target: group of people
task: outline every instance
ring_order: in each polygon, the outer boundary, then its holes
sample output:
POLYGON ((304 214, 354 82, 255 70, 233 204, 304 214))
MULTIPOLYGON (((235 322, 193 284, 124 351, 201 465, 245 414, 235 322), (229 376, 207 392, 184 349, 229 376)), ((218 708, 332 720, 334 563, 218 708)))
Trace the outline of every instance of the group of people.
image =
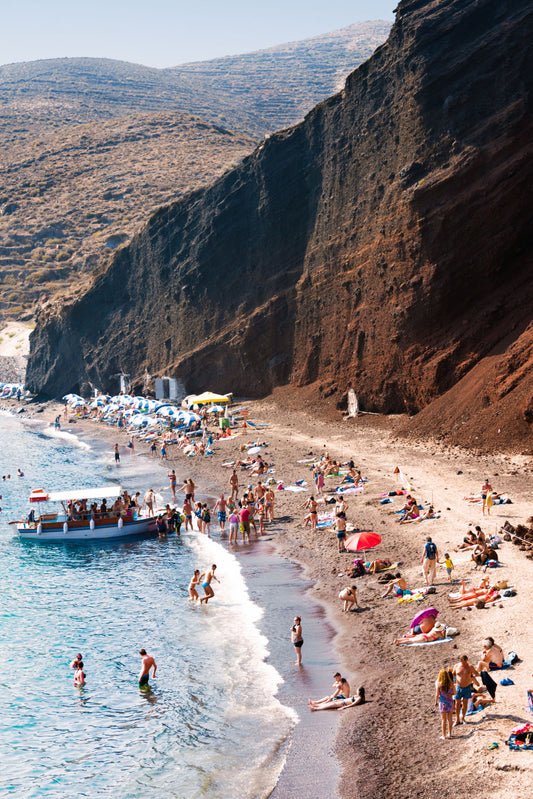
POLYGON ((200 600, 200 604, 206 603, 215 596, 214 591, 211 584, 213 580, 220 583, 220 581, 215 574, 217 567, 214 563, 211 568, 202 573, 200 569, 196 569, 191 579, 189 586, 189 591, 190 601, 200 600), (198 588, 200 585, 204 591, 204 596, 200 598, 198 594, 198 588))
POLYGON ((465 722, 467 713, 494 703, 497 684, 489 672, 502 669, 504 665, 504 656, 502 648, 490 636, 484 641, 482 655, 477 667, 470 663, 467 654, 462 655, 459 661, 451 668, 445 668, 440 671, 435 684, 435 704, 441 715, 442 734, 441 739, 451 738, 453 727, 465 722))
MULTIPOLYGON (((148 687, 150 672, 153 668, 153 676, 155 677, 157 669, 157 665, 154 658, 147 654, 146 650, 143 648, 138 651, 142 659, 142 664, 141 671, 139 675, 139 687, 148 687)), ((74 685, 79 688, 86 686, 86 675, 84 672, 84 666, 82 654, 78 653, 71 662, 70 666, 74 671, 74 685)))
POLYGON ((308 699, 308 704, 311 711, 329 710, 332 709, 343 710, 357 706, 365 703, 366 699, 364 687, 360 687, 355 695, 351 695, 350 683, 337 671, 334 676, 333 690, 331 694, 316 700, 308 699))

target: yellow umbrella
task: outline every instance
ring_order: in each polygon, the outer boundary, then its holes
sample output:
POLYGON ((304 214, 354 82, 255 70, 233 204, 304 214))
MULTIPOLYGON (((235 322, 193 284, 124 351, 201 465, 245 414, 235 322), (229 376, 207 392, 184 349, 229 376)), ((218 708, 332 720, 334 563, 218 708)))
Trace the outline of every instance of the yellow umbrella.
POLYGON ((189 405, 197 404, 216 403, 225 403, 229 402, 229 397, 227 396, 216 394, 212 392, 207 391, 199 395, 188 397, 187 400, 189 405))

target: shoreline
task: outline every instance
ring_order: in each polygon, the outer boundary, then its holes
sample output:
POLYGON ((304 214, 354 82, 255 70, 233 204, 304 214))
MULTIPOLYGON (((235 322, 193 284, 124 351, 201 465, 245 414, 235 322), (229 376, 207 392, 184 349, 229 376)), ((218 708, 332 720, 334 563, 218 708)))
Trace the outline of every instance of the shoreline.
MULTIPOLYGON (((313 586, 312 595, 326 608, 325 617, 336 632, 333 642, 341 672, 349 677, 353 689, 364 683, 370 703, 345 713, 308 713, 310 729, 317 717, 332 716, 338 732, 335 751, 342 768, 338 794, 341 798, 440 796, 451 790, 467 790, 473 797, 524 796, 533 772, 523 753, 510 752, 503 742, 519 720, 532 721, 526 710, 525 689, 531 688, 533 660, 528 632, 533 600, 527 593, 533 581, 533 562, 509 542, 503 545, 500 556, 506 567, 495 571, 517 589, 517 597, 483 611, 448 611, 445 597, 449 589, 442 569, 437 572, 437 594, 430 603, 441 610, 443 620, 461 631, 453 643, 415 649, 394 647, 391 640, 409 626, 409 619, 429 602, 400 606, 394 599, 380 600, 377 579, 371 576, 357 579, 359 603, 365 609, 355 614, 340 614, 338 591, 353 580, 341 580, 340 573, 351 557, 337 554, 332 532, 313 533, 301 525, 301 503, 304 497, 276 491, 276 517, 283 516, 283 529, 273 534, 273 544, 280 556, 302 565, 313 586), (439 742, 439 719, 432 709, 435 677, 441 667, 454 664, 464 649, 475 664, 485 635, 492 635, 505 651, 516 650, 523 661, 508 673, 516 685, 498 689, 496 705, 473 717, 455 740, 439 742), (480 784, 480 774, 490 775, 490 786, 480 784), (488 750, 492 741, 499 742, 499 749, 488 750)), ((327 447, 333 457, 352 458, 371 481, 366 492, 349 499, 348 518, 360 528, 377 530, 384 538, 375 555, 404 561, 399 569, 410 585, 421 585, 420 551, 426 536, 431 534, 439 547, 453 550, 471 524, 481 524, 486 532, 494 532, 508 519, 515 525, 529 518, 529 458, 505 455, 487 456, 441 447, 434 443, 397 441, 382 419, 324 422, 293 409, 284 408, 282 418, 274 399, 250 402, 253 420, 272 424, 260 432, 260 439, 270 442, 268 460, 275 463, 275 478, 288 482, 304 478, 311 485, 310 473, 296 462, 311 451, 317 456, 327 447), (398 525, 390 506, 380 506, 378 495, 399 485, 392 472, 398 465, 413 484, 418 499, 434 503, 442 518, 414 525, 398 525), (477 491, 486 475, 498 489, 509 492, 514 504, 493 507, 490 522, 481 516, 481 508, 464 502, 463 495, 477 491)), ((219 464, 235 454, 235 442, 221 446, 210 459, 168 458, 168 468, 179 468, 178 477, 190 475, 217 486, 226 477, 219 464)), ((454 577, 480 580, 465 559, 452 555, 456 566, 454 577)), ((86 422, 106 439, 124 440, 124 433, 86 422)), ((320 760, 315 756, 312 769, 320 771, 320 760)), ((300 707, 297 714, 303 719, 308 708, 300 707)), ((236 445, 255 435, 249 431, 236 445)), ((273 796, 291 796, 274 790, 273 796)))

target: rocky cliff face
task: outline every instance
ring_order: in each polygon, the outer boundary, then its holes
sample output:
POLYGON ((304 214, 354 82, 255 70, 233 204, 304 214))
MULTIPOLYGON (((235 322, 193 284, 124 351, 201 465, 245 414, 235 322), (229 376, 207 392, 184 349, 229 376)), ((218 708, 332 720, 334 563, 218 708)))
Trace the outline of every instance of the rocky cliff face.
POLYGON ((403 0, 387 43, 349 77, 344 90, 315 108, 301 124, 269 138, 239 166, 211 186, 157 212, 129 247, 117 253, 106 271, 80 299, 54 315, 40 318, 33 336, 28 378, 31 388, 51 397, 91 382, 104 388, 121 369, 139 379, 145 371, 175 374, 192 390, 208 387, 258 396, 287 381, 300 386, 316 382, 321 393, 341 397, 352 384, 366 410, 416 412, 453 387, 487 356, 515 346, 531 320, 532 182, 531 51, 533 12, 527 0, 403 0))

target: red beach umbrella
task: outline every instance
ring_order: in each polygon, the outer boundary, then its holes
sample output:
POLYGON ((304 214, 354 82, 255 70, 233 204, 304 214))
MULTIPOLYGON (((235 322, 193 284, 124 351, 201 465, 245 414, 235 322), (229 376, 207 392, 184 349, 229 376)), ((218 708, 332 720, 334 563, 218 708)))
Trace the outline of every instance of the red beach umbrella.
POLYGON ((432 616, 436 618, 439 612, 436 608, 428 608, 427 609, 420 611, 413 619, 410 625, 411 629, 415 627, 424 618, 432 616))
POLYGON ((345 546, 346 549, 354 552, 373 548, 379 544, 382 540, 380 535, 376 533, 367 531, 362 531, 353 534, 346 539, 345 546))

